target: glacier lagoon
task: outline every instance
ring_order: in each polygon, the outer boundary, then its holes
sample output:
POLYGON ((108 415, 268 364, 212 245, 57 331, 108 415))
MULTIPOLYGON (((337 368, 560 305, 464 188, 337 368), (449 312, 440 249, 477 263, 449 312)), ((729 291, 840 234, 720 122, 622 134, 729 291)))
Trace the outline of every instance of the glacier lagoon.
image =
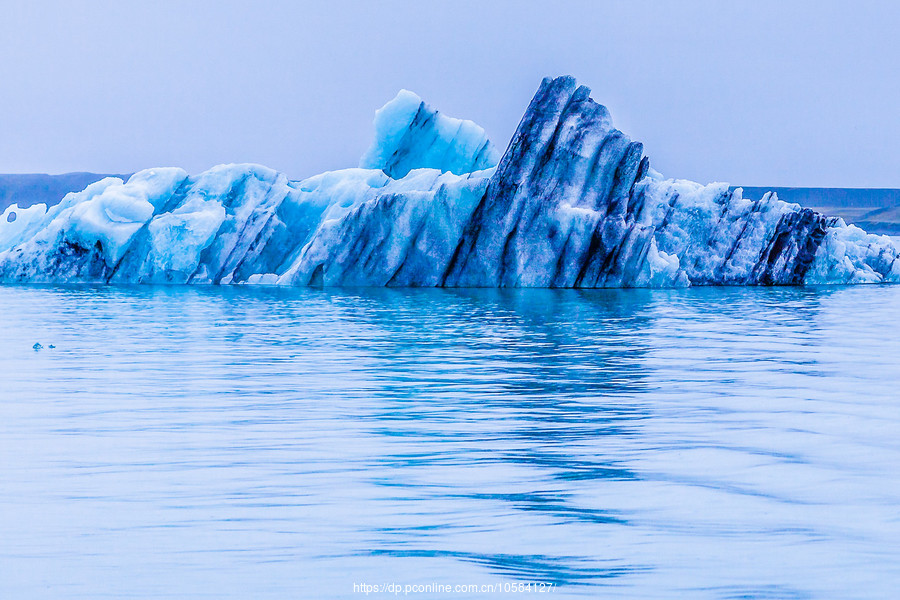
POLYGON ((167 167, 99 180, 55 203, 23 202, 5 207, 0 222, 0 300, 5 329, 0 350, 0 597, 31 598, 337 598, 394 595, 408 585, 549 586, 560 597, 722 598, 880 598, 890 596, 900 578, 898 355, 900 287, 829 285, 900 282, 900 244, 828 214, 779 200, 776 194, 666 178, 651 168, 642 145, 614 127, 608 111, 570 77, 544 80, 504 153, 475 123, 443 115, 407 90, 375 114, 375 139, 356 167, 295 181, 261 165, 220 165, 197 175, 167 167), (372 593, 372 586, 392 585, 391 593, 372 593))
POLYGON ((900 415, 897 405, 900 364, 900 286, 719 287, 637 290, 415 289, 326 289, 231 286, 79 286, 0 285, 4 331, 0 357, 0 596, 7 598, 350 598, 356 584, 451 584, 554 583, 559 598, 884 598, 894 596, 900 576, 900 415))

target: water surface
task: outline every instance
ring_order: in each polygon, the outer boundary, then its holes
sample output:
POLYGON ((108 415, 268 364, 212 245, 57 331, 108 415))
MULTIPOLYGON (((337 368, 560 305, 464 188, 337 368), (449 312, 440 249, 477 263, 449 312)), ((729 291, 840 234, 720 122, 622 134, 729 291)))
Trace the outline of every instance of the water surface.
MULTIPOLYGON (((658 290, 290 290, 181 287, 33 287, 0 286, 0 598, 362 598, 353 583, 554 584, 554 597, 727 598, 891 598, 900 585, 900 286, 658 290)), ((419 597, 484 597, 462 593, 419 597)))

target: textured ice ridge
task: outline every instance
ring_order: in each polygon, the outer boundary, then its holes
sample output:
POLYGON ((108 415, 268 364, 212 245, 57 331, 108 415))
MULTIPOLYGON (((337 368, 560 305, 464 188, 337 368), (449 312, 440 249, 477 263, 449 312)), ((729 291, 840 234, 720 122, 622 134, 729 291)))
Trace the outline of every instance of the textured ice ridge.
POLYGON ((707 285, 900 282, 900 251, 888 237, 871 235, 852 225, 779 200, 772 193, 751 201, 721 182, 705 185, 663 178, 650 168, 642 146, 613 127, 609 112, 569 77, 543 80, 502 159, 479 126, 438 113, 407 90, 375 114, 375 141, 357 168, 325 173, 297 182, 259 165, 220 165, 194 177, 175 167, 144 170, 127 179, 107 178, 66 196, 58 206, 9 207, 0 220, 0 282, 236 283, 294 285, 541 287, 655 287, 707 285))

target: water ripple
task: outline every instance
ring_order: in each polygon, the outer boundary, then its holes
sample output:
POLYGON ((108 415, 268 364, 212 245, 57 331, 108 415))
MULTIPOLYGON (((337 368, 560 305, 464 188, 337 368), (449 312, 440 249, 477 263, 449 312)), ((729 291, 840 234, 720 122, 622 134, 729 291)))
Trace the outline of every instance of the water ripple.
POLYGON ((305 290, 180 287, 0 287, 4 324, 0 354, 0 598, 346 598, 357 582, 553 583, 560 597, 716 598, 887 598, 900 583, 900 411, 900 287, 645 290, 305 290))

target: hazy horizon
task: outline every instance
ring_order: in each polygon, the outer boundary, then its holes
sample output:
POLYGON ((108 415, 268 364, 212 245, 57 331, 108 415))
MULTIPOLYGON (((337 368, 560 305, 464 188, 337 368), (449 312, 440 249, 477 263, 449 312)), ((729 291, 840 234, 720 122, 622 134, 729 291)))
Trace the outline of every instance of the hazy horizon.
POLYGON ((250 7, 240 2, 131 4, 47 1, 8 7, 0 28, 2 90, 0 94, 0 173, 126 173, 154 166, 178 165, 195 174, 218 163, 251 162, 268 165, 297 180, 323 171, 355 166, 371 140, 373 112, 403 88, 413 90, 440 111, 483 125, 496 145, 504 149, 542 76, 570 74, 592 89, 594 99, 610 108, 616 126, 643 144, 653 166, 667 176, 748 186, 900 189, 900 124, 895 107, 900 88, 900 57, 892 38, 900 25, 900 8, 890 3, 748 2, 731 3, 565 2, 549 11, 537 2, 448 2, 423 5, 394 1, 373 5, 346 1, 311 7, 279 2, 250 7))

